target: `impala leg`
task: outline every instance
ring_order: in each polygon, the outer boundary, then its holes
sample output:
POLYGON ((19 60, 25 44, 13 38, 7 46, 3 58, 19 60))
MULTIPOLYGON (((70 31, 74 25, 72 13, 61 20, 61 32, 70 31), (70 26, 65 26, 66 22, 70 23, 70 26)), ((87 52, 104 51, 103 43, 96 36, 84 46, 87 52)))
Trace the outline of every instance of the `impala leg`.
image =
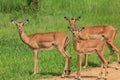
POLYGON ((67 37, 64 45, 64 48, 66 56, 69 58, 68 61, 68 73, 66 74, 70 75, 71 71, 70 69, 70 65, 71 57, 67 51, 66 48, 68 46, 70 39, 69 41, 69 37, 67 37))
POLYGON ((38 50, 34 50, 34 74, 37 74, 38 72, 38 50))
POLYGON ((112 47, 112 49, 116 51, 117 55, 117 60, 119 64, 120 62, 120 51, 118 47, 117 49, 117 47, 114 43, 113 41, 109 41, 109 43, 112 47))
POLYGON ((108 71, 107 70, 107 65, 105 65, 105 75, 104 79, 107 80, 108 71))
POLYGON ((81 68, 82 64, 82 54, 78 54, 80 55, 77 55, 77 65, 78 65, 76 77, 74 77, 78 80, 81 80, 81 72, 82 66, 81 68))
POLYGON ((88 65, 88 54, 85 54, 85 56, 84 67, 82 68, 86 68, 88 65))
POLYGON ((104 64, 105 71, 105 75, 104 79, 107 79, 107 75, 108 73, 107 68, 107 64, 108 64, 106 60, 103 55, 104 52, 103 51, 105 50, 101 51, 101 53, 98 52, 98 55, 100 59, 103 63, 102 66, 101 67, 101 71, 98 78, 100 78, 102 76, 103 72, 102 73, 103 68, 103 64, 104 64))
POLYGON ((115 42, 109 42, 109 43, 116 52, 117 54, 117 63, 118 61, 116 68, 117 69, 119 69, 119 66, 118 66, 120 63, 120 49, 113 43, 115 42))
POLYGON ((115 69, 118 70, 119 68, 120 61, 119 57, 120 59, 120 54, 117 53, 117 60, 118 64, 117 62, 115 69))
POLYGON ((114 50, 113 50, 111 45, 107 43, 108 47, 110 51, 110 54, 108 58, 108 65, 110 62, 111 58, 114 53, 114 50))
POLYGON ((117 60, 120 65, 120 51, 118 52, 117 53, 117 60))
POLYGON ((58 49, 60 52, 64 57, 66 62, 65 63, 64 71, 61 77, 65 77, 67 74, 68 68, 70 73, 70 58, 71 58, 66 52, 64 49, 58 49))
POLYGON ((98 78, 101 78, 103 74, 103 62, 101 65, 101 68, 98 78))
MULTIPOLYGON (((113 53, 114 55, 114 50, 110 50, 110 54, 108 58, 108 64, 110 64, 110 60, 111 60, 113 53)), ((118 58, 117 57, 117 59, 118 59, 118 58)))
MULTIPOLYGON (((114 47, 113 49, 110 43, 107 43, 108 46, 110 50, 110 54, 108 60, 108 65, 110 62, 110 60, 115 50, 114 47)), ((116 51, 119 51, 115 53, 117 53, 117 60, 118 62, 115 68, 116 69, 120 68, 118 67, 120 63, 119 59, 120 61, 119 57, 120 59, 120 55, 119 52, 120 52, 118 48, 116 46, 116 51)))
POLYGON ((66 74, 70 75, 71 72, 70 67, 71 58, 70 55, 67 54, 67 51, 66 54, 68 57, 68 63, 67 61, 68 65, 68 68, 67 66, 68 73, 66 74))

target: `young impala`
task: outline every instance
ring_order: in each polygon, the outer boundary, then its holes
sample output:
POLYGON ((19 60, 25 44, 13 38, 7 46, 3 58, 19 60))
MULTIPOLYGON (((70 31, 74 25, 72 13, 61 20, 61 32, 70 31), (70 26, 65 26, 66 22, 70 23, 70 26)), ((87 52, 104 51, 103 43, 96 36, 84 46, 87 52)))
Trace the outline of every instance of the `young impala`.
MULTIPOLYGON (((79 33, 79 35, 82 40, 99 39, 101 38, 102 40, 102 36, 103 34, 106 39, 106 42, 108 47, 110 51, 110 55, 108 60, 108 64, 109 63, 112 56, 115 50, 117 54, 117 60, 119 64, 120 62, 120 52, 119 48, 115 45, 114 41, 117 33, 117 31, 114 27, 106 25, 102 25, 98 26, 88 26, 80 28, 82 29, 79 33)), ((77 30, 77 27, 75 26, 75 22, 80 19, 80 17, 76 18, 71 18, 63 17, 68 21, 69 21, 70 26, 68 28, 73 30, 77 30)), ((86 59, 85 57, 85 67, 86 67, 88 63, 87 64, 87 60, 88 56, 86 55, 85 55, 86 59)))
POLYGON ((11 22, 16 25, 19 32, 20 37, 22 41, 26 44, 33 50, 34 54, 34 74, 37 74, 38 72, 38 52, 39 48, 41 50, 45 50, 54 48, 58 49, 58 50, 62 55, 65 59, 66 61, 63 74, 62 77, 63 77, 68 74, 70 74, 70 58, 71 58, 69 54, 66 52, 66 48, 69 42, 69 36, 67 34, 60 32, 53 32, 43 33, 39 33, 28 35, 25 34, 23 30, 23 26, 28 23, 28 20, 26 20, 22 22, 17 22, 14 20, 11 21, 11 22))
MULTIPOLYGON (((102 78, 107 79, 107 73, 108 75, 107 68, 107 62, 105 58, 104 57, 104 51, 106 42, 100 39, 86 40, 81 40, 81 36, 80 38, 79 33, 81 30, 76 30, 78 29, 75 30, 71 30, 71 31, 73 34, 74 41, 73 42, 74 50, 76 51, 77 55, 77 66, 78 64, 77 74, 75 78, 78 78, 76 79, 81 80, 81 71, 82 59, 82 55, 85 54, 93 53, 93 52, 97 54, 99 58, 103 63, 101 67, 101 71, 98 77, 99 78, 101 78, 103 73, 102 69, 103 71, 103 65, 104 63, 105 71, 105 76, 102 78)), ((103 37, 104 39, 104 36, 103 37)))

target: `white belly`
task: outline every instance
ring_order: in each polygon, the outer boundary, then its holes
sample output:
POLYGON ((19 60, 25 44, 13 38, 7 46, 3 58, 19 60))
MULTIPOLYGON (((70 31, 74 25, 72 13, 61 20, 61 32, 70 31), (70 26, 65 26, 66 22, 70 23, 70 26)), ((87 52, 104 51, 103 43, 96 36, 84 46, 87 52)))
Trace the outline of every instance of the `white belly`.
POLYGON ((51 50, 55 48, 55 46, 53 42, 41 42, 43 43, 39 43, 39 49, 42 50, 51 50))

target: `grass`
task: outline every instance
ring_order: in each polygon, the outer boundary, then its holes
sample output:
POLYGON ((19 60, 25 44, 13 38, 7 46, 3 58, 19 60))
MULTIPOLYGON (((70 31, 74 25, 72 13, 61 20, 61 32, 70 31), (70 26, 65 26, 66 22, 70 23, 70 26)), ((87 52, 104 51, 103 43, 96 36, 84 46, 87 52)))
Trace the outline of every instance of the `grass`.
MULTIPOLYGON (((119 43, 120 35, 119 37, 120 32, 119 28, 120 24, 119 25, 120 19, 119 20, 120 14, 119 16, 120 10, 119 11, 120 6, 120 1, 118 0, 103 0, 105 1, 99 0, 75 0, 77 1, 69 0, 51 0, 53 1, 47 0, 39 0, 39 11, 38 13, 34 13, 28 9, 24 14, 23 7, 26 6, 29 8, 29 5, 27 5, 27 0, 25 2, 20 0, 14 1, 16 0, 7 1, 9 0, 0 0, 0 15, 1 19, 0 24, 0 80, 37 80, 46 77, 50 77, 62 74, 64 66, 64 59, 61 55, 57 50, 47 51, 39 51, 39 74, 35 75, 33 75, 33 54, 31 49, 20 40, 18 32, 16 28, 16 26, 11 23, 11 19, 14 19, 18 21, 22 21, 26 19, 30 20, 29 24, 28 24, 24 26, 24 30, 27 34, 31 34, 41 32, 43 33, 46 32, 60 31, 69 34, 71 40, 69 45, 68 45, 67 49, 69 53, 72 57, 71 66, 72 71, 76 71, 76 56, 72 43, 72 34, 67 30, 67 26, 70 24, 65 20, 64 21, 64 16, 71 17, 76 17, 81 16, 80 20, 76 22, 76 26, 78 27, 94 25, 100 25, 105 24, 112 25, 116 28, 118 29, 118 34, 115 40, 115 42, 119 48, 120 46, 120 41, 119 43)), ((97 66, 101 63, 100 62, 96 55, 90 55, 89 58, 89 68, 97 66)), ((108 48, 106 48, 105 53, 105 57, 108 58, 109 52, 108 48)), ((116 60, 116 54, 114 54, 112 59, 111 62, 116 60)))

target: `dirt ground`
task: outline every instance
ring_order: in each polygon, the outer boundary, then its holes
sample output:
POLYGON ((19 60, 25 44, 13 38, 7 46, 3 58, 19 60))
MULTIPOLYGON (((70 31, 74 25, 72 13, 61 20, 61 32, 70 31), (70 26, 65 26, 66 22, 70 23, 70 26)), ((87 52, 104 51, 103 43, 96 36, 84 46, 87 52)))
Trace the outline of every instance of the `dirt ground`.
MULTIPOLYGON (((100 71, 100 67, 95 67, 97 68, 92 68, 87 70, 83 70, 81 74, 82 80, 97 80, 97 77, 100 71)), ((116 62, 113 63, 109 65, 111 67, 109 68, 108 69, 108 76, 107 80, 120 80, 120 69, 116 70, 114 67, 116 66, 116 62)), ((42 79, 43 80, 75 80, 74 77, 76 74, 76 72, 72 73, 71 74, 69 77, 65 78, 61 78, 60 76, 56 76, 52 78, 50 78, 42 79)), ((105 80, 103 79, 98 79, 101 80, 105 80)), ((120 68, 120 65, 119 66, 120 68)), ((40 80, 41 80, 41 79, 40 79, 40 80)))

